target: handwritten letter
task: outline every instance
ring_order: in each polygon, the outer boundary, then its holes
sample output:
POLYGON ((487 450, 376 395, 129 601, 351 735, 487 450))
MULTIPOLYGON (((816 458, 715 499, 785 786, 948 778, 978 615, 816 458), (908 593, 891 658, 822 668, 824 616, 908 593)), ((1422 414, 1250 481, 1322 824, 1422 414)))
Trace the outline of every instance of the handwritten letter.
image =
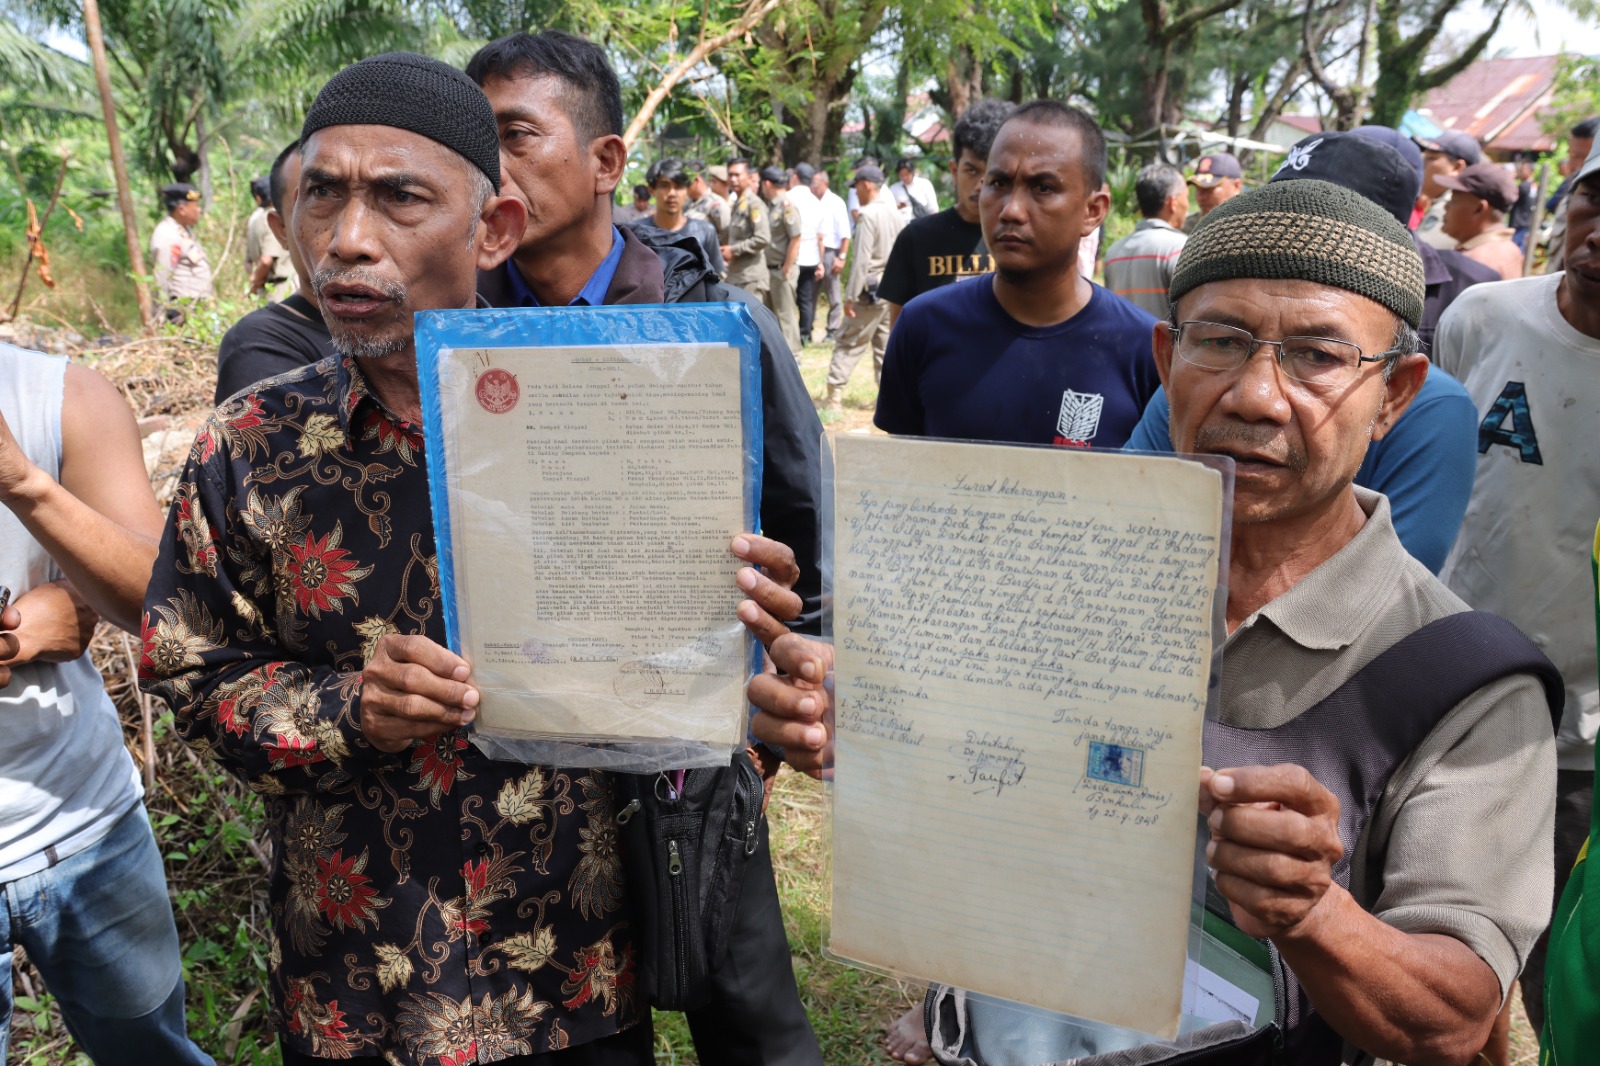
POLYGON ((832 952, 864 964, 1167 1037, 1177 1032, 1182 994, 1200 762, 1223 497, 1218 473, 1180 459, 848 436, 836 441, 836 765, 834 799, 832 952))

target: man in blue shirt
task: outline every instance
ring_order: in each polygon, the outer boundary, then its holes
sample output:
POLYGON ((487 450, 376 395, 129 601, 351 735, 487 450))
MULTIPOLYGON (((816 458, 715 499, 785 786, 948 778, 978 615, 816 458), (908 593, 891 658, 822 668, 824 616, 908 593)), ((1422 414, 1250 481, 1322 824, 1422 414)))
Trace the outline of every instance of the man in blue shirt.
POLYGON ((1047 99, 1022 106, 1005 122, 993 142, 979 198, 980 222, 996 272, 925 293, 906 305, 888 342, 875 425, 893 434, 1085 447, 1120 447, 1158 386, 1151 341, 1155 318, 1080 276, 1076 268, 1079 240, 1099 227, 1110 205, 1103 188, 1106 156, 1103 134, 1091 118, 1078 109, 1047 99))
MULTIPOLYGON (((1450 551, 1463 520, 1476 471, 1477 411, 1463 385, 1437 366, 1432 366, 1416 398, 1385 436, 1371 444, 1354 482, 1389 497, 1396 534, 1409 553, 1437 574, 1450 551)), ((1408 223, 1421 178, 1397 149, 1361 133, 1326 133, 1317 135, 1320 142, 1295 158, 1304 164, 1297 168, 1287 165, 1270 180, 1315 178, 1344 186, 1381 205, 1404 225, 1408 223)), ((1171 451, 1168 404, 1164 392, 1157 392, 1125 447, 1131 450, 1171 451)))

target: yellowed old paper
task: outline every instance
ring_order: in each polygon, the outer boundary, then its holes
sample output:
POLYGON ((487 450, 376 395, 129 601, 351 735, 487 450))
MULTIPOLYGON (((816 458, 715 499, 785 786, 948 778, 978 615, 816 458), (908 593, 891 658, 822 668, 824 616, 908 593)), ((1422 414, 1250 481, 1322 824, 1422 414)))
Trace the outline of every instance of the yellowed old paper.
POLYGON ((484 695, 477 729, 501 736, 554 736, 586 741, 665 738, 729 745, 742 734, 746 644, 734 613, 739 598, 729 540, 745 525, 739 351, 723 345, 676 345, 463 349, 440 353, 441 403, 452 476, 448 487, 460 644, 484 695))
POLYGON ((1180 460, 1068 451, 846 436, 836 441, 835 629, 837 714, 831 951, 859 963, 1170 1038, 1178 1029, 1193 878, 1197 795, 1223 494, 1216 471, 1180 460))

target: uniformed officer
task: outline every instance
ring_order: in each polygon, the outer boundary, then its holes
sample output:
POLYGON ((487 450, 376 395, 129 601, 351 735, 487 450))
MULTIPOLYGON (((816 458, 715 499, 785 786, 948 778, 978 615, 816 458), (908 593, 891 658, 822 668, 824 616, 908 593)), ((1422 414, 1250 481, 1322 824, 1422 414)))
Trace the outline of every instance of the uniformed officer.
POLYGON ((770 284, 765 302, 778 320, 786 341, 797 358, 801 351, 797 298, 798 256, 801 246, 800 237, 802 226, 799 210, 789 199, 785 192, 789 173, 781 167, 769 166, 760 171, 760 197, 768 205, 771 239, 765 252, 770 284))
POLYGON ((738 194, 732 210, 727 243, 721 247, 721 254, 728 267, 727 282, 764 299, 770 286, 765 252, 771 238, 767 209, 757 192, 757 175, 752 172, 748 160, 736 158, 728 164, 730 188, 738 194))
MULTIPOLYGON (((717 233, 719 244, 727 242, 731 210, 728 199, 711 187, 705 174, 695 171, 688 189, 690 199, 683 212, 690 217, 707 221, 717 233)), ((721 183, 726 186, 727 178, 726 167, 714 166, 708 169, 707 173, 720 178, 721 183)))
POLYGON ((200 192, 187 183, 172 183, 161 188, 160 193, 169 213, 155 228, 151 236, 150 251, 158 295, 165 305, 164 312, 169 321, 180 322, 186 317, 187 305, 198 299, 209 299, 214 295, 212 271, 205 252, 193 233, 192 227, 199 220, 202 210, 200 192))

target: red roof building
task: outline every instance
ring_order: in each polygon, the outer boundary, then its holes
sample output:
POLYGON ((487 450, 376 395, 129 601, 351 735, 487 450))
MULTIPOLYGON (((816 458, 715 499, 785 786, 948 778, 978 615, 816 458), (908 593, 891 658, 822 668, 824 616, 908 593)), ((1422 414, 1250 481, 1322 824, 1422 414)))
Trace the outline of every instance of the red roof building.
POLYGON ((1464 131, 1477 138, 1492 155, 1504 159, 1514 152, 1550 152, 1556 139, 1542 130, 1540 113, 1550 102, 1559 56, 1540 57, 1483 59, 1472 64, 1451 81, 1429 92, 1418 111, 1445 129, 1464 131))

